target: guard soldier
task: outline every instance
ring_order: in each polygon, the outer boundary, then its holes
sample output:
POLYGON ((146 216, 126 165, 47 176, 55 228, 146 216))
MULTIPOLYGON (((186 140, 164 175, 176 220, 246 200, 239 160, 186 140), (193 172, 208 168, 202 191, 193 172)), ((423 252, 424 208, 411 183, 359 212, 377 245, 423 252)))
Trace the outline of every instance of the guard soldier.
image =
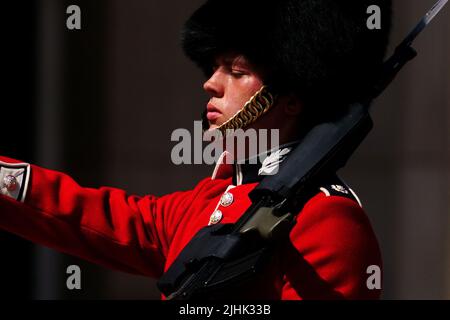
MULTIPOLYGON (((204 128, 210 130, 276 128, 280 133, 281 149, 270 155, 273 161, 282 162, 302 136, 313 124, 331 119, 342 112, 345 106, 359 98, 371 84, 370 78, 382 64, 390 27, 390 0, 361 0, 349 1, 327 0, 208 0, 190 18, 184 26, 182 43, 186 54, 201 68, 208 78, 203 87, 211 97, 204 114, 204 128), (382 30, 370 30, 366 28, 367 8, 375 3, 382 9, 382 30)), ((32 241, 113 269, 158 278, 164 273, 195 234, 205 226, 235 222, 250 205, 248 194, 261 180, 265 171, 269 170, 267 162, 251 165, 227 162, 225 152, 218 162, 212 176, 202 180, 192 190, 159 197, 148 195, 143 197, 127 195, 125 191, 107 187, 96 189, 82 187, 66 174, 0 156, 0 227, 32 241)), ((381 265, 381 257, 376 237, 355 193, 334 175, 328 179, 303 208, 289 237, 290 244, 275 256, 265 284, 243 289, 246 298, 281 299, 371 299, 380 297, 380 288, 367 288, 367 267, 381 265)))

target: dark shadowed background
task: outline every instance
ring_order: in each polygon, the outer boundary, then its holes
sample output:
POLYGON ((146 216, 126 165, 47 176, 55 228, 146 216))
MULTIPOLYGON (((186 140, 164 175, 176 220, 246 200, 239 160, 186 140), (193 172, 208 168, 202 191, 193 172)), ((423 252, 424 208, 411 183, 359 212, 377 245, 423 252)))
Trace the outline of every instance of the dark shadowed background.
MULTIPOLYGON (((189 15, 203 1, 159 0, 89 0, 83 1, 31 0, 15 2, 4 7, 3 22, 7 22, 2 41, 4 67, 0 118, 2 131, 0 154, 16 158, 68 173, 83 186, 96 187, 106 185, 126 189, 129 193, 160 195, 193 187, 198 180, 211 173, 211 167, 197 165, 176 166, 171 163, 170 153, 174 143, 170 141, 171 132, 177 128, 193 129, 193 120, 198 120, 207 100, 202 90, 202 75, 183 55, 179 44, 180 28, 189 15), (82 30, 66 29, 66 8, 72 3, 81 7, 82 30)), ((357 191, 372 222, 381 245, 384 263, 383 298, 388 299, 450 299, 450 5, 417 41, 415 47, 420 54, 375 103, 373 115, 376 127, 340 175, 357 191)), ((2 297, 45 299, 117 299, 159 299, 153 280, 108 270, 30 243, 15 236, 1 232, 0 236, 2 297), (82 291, 66 290, 66 267, 72 264, 80 265, 82 270, 82 291)), ((436 0, 394 0, 394 27, 391 39, 391 51, 436 0)))

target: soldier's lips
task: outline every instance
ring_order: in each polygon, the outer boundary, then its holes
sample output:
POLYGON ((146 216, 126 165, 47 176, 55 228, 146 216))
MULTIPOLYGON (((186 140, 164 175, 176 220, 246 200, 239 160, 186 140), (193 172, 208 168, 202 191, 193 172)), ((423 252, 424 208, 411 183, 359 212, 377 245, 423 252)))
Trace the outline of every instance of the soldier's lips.
POLYGON ((206 116, 209 121, 213 121, 219 118, 222 114, 219 109, 212 104, 210 103, 208 103, 207 108, 207 112, 206 116))
POLYGON ((207 115, 206 116, 209 121, 213 121, 217 119, 221 116, 221 113, 216 111, 211 111, 213 112, 207 112, 207 115))

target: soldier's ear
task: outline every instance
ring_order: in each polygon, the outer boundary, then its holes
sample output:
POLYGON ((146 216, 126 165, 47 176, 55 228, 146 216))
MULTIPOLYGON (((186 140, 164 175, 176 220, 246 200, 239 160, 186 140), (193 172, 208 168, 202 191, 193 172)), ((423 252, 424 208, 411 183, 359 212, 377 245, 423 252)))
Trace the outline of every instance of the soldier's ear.
POLYGON ((303 109, 303 104, 299 98, 296 95, 292 94, 288 94, 282 98, 284 101, 283 106, 284 104, 284 113, 288 116, 297 116, 301 114, 303 109))

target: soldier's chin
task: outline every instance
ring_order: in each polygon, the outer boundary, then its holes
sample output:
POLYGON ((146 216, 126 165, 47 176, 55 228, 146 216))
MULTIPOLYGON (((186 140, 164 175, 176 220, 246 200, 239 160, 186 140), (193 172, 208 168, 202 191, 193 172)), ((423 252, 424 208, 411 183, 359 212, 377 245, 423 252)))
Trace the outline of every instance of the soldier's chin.
POLYGON ((219 128, 223 123, 223 121, 221 121, 218 119, 214 120, 212 121, 214 122, 208 121, 209 127, 207 131, 213 131, 219 128))

